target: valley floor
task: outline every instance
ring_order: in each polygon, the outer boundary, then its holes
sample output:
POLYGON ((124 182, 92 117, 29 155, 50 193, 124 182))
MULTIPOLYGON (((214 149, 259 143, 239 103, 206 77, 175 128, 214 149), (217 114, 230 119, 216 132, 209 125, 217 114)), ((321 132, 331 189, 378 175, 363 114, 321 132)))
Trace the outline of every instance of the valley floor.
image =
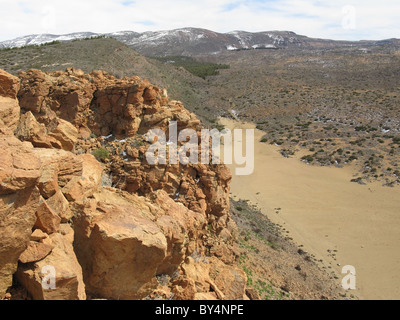
MULTIPOLYGON (((231 196, 236 200, 245 199, 254 205, 274 223, 280 226, 297 245, 302 246, 328 271, 337 275, 336 279, 339 285, 345 274, 341 274, 343 266, 350 265, 356 268, 357 290, 352 292, 361 299, 400 299, 400 249, 400 206, 399 187, 385 187, 378 183, 372 183, 365 185, 350 182, 357 171, 351 167, 340 168, 312 166, 300 161, 301 154, 291 158, 284 158, 280 153, 278 147, 260 142, 265 133, 255 129, 255 172, 249 176, 234 176, 231 185, 231 196)), ((256 128, 253 124, 239 122, 227 119, 221 119, 221 124, 230 129, 256 128)), ((229 167, 234 170, 235 165, 229 167)))

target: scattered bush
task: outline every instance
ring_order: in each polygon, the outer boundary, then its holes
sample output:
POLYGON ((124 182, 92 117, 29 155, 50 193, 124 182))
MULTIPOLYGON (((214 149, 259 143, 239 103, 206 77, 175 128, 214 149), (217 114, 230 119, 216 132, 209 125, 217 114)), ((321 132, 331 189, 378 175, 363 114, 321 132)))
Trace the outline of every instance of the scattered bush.
POLYGON ((168 57, 162 57, 156 58, 165 63, 169 63, 173 64, 178 67, 182 67, 191 73, 195 75, 204 79, 208 76, 215 76, 219 74, 218 70, 223 69, 229 69, 231 66, 224 64, 220 64, 205 62, 200 62, 191 57, 175 56, 168 57))
POLYGON ((314 160, 313 156, 311 155, 307 155, 303 157, 300 159, 309 163, 313 162, 314 160))
POLYGON ((100 148, 92 152, 92 155, 99 161, 103 162, 110 157, 109 153, 106 149, 102 148, 100 148))

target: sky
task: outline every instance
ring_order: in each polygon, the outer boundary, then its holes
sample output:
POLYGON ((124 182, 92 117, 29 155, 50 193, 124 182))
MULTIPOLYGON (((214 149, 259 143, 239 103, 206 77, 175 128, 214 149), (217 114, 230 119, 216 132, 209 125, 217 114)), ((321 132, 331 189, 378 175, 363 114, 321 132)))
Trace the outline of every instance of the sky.
POLYGON ((379 40, 391 38, 400 38, 400 0, 359 0, 355 1, 343 0, 200 0, 193 1, 175 0, 27 0, 0 0, 0 41, 9 40, 23 35, 48 33, 60 35, 70 33, 88 31, 99 33, 105 33, 128 30, 137 32, 167 30, 188 27, 196 27, 221 32, 240 30, 252 32, 282 30, 312 37, 339 40, 379 40))

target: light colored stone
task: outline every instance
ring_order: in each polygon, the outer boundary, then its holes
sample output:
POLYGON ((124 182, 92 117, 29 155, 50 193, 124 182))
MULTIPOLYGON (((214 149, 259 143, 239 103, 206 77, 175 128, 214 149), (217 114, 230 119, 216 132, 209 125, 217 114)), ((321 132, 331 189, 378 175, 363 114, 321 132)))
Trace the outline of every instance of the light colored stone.
POLYGON ((38 242, 47 238, 48 238, 48 235, 41 230, 40 229, 36 229, 32 234, 30 239, 32 240, 30 241, 36 241, 38 242))
POLYGON ((242 300, 245 293, 246 288, 247 284, 247 277, 245 272, 235 266, 230 266, 225 264, 221 261, 215 258, 212 258, 210 270, 210 277, 215 284, 218 288, 223 293, 226 300, 242 300))
POLYGON ((110 192, 105 194, 94 195, 98 199, 102 199, 102 201, 93 200, 80 217, 75 219, 74 224, 76 232, 75 246, 78 258, 82 266, 86 281, 87 291, 93 295, 99 298, 128 300, 144 298, 156 288, 158 283, 155 276, 159 267, 167 256, 168 243, 163 233, 157 225, 149 219, 149 207, 135 196, 121 197, 110 192), (135 204, 132 199, 137 199, 135 204))
POLYGON ((61 218, 61 223, 65 223, 72 219, 73 215, 73 213, 69 207, 69 203, 61 191, 59 191, 50 198, 47 201, 48 206, 61 218))
POLYGON ((22 143, 13 136, 1 135, 0 140, 0 195, 5 194, 10 194, 34 186, 37 182, 40 175, 41 163, 37 156, 33 152, 32 145, 29 143, 22 143))
POLYGON ((100 191, 103 172, 103 170, 99 162, 91 155, 82 155, 78 157, 82 163, 82 176, 74 177, 62 190, 62 191, 68 201, 72 202, 83 203, 84 199, 91 197, 96 192, 100 191))
POLYGON ((17 269, 17 263, 20 256, 25 250, 29 244, 32 228, 36 220, 35 212, 39 202, 39 192, 37 188, 31 187, 12 194, 4 195, 0 195, 0 284, 0 295, 6 292, 7 288, 12 285, 12 279, 13 275, 17 269))
POLYGON ((31 142, 34 147, 41 148, 49 148, 62 149, 62 144, 56 138, 52 137, 47 134, 47 130, 44 124, 40 124, 33 115, 31 111, 29 111, 21 116, 19 120, 17 128, 15 133, 18 138, 22 140, 31 142))
POLYGON ((20 79, 16 77, 1 69, 0 70, 0 96, 5 97, 7 97, 15 100, 17 97, 18 92, 20 88, 20 79))
POLYGON ((16 99, 8 98, 0 96, 0 117, 2 120, 3 124, 7 127, 13 132, 17 129, 19 119, 20 115, 20 107, 18 102, 16 99))
POLYGON ((50 133, 49 135, 54 138, 58 140, 61 144, 63 149, 67 151, 71 151, 73 150, 78 139, 78 135, 79 133, 75 126, 74 126, 70 123, 67 121, 60 119, 58 119, 58 125, 55 130, 50 133))
POLYGON ((29 244, 27 249, 23 252, 19 258, 20 262, 25 264, 39 261, 43 259, 50 254, 54 247, 46 244, 32 241, 29 244))
POLYGON ((40 183, 45 184, 51 183, 54 186, 49 189, 55 192, 50 195, 54 195, 57 190, 56 183, 61 189, 74 177, 78 177, 82 176, 83 165, 82 164, 82 160, 75 155, 71 153, 64 150, 47 149, 39 148, 35 148, 33 151, 39 158, 42 164, 43 170, 40 183), (57 181, 53 180, 55 179, 54 174, 57 174, 57 181))
POLYGON ((61 219, 48 205, 45 199, 41 198, 40 200, 40 204, 36 212, 37 219, 35 224, 35 228, 37 228, 50 235, 59 231, 61 220, 61 219))
POLYGON ((21 254, 28 247, 33 226, 36 220, 35 212, 39 204, 39 190, 35 187, 40 175, 40 161, 32 152, 32 146, 28 143, 22 143, 13 136, 5 135, 0 135, 0 241, 0 295, 2 295, 12 283, 12 277, 17 268, 18 259, 21 254))
POLYGON ((83 281, 82 270, 76 258, 73 247, 74 233, 71 227, 67 225, 61 225, 61 233, 56 233, 50 236, 54 248, 51 253, 47 257, 31 266, 30 265, 20 266, 16 274, 17 279, 28 291, 34 300, 86 300, 85 286, 83 281), (42 269, 49 266, 54 268, 56 289, 44 289, 42 285, 43 279, 47 280, 48 274, 42 273, 47 269, 42 269))
POLYGON ((59 191, 58 178, 58 164, 53 162, 43 166, 42 168, 42 172, 40 177, 38 187, 40 191, 42 196, 47 199, 51 197, 59 191))

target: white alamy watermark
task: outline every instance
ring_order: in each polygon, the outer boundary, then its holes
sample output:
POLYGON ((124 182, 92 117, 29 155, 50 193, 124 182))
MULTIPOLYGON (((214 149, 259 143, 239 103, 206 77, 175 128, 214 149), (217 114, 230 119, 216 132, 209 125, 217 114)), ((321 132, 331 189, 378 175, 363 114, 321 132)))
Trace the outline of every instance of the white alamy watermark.
POLYGON ((47 32, 47 31, 55 28, 57 23, 56 12, 56 10, 54 6, 49 5, 42 7, 42 13, 41 11, 42 16, 41 23, 42 28, 47 32))
POLYGON ((344 290, 356 290, 356 270, 354 266, 349 265, 342 267, 342 274, 346 274, 346 275, 342 280, 342 286, 344 290))
POLYGON ((168 164, 175 165, 179 163, 183 165, 192 164, 219 164, 223 163, 228 165, 235 164, 238 166, 235 170, 235 175, 251 175, 254 171, 254 129, 236 129, 232 131, 228 129, 220 131, 216 129, 210 130, 204 128, 201 132, 200 140, 198 133, 192 129, 184 129, 178 133, 178 125, 176 121, 171 121, 169 125, 169 139, 167 142, 167 136, 165 132, 160 129, 151 129, 145 136, 146 140, 152 144, 146 152, 146 156, 147 162, 151 165, 164 165, 168 164), (243 152, 245 147, 245 155, 243 152), (180 142, 180 147, 177 146, 180 142))
POLYGON ((50 265, 46 265, 41 269, 42 279, 42 288, 45 290, 55 290, 56 288, 56 271, 55 267, 50 265))
POLYGON ((342 20, 342 25, 343 29, 350 30, 355 30, 357 26, 357 22, 356 9, 355 7, 351 5, 347 5, 342 8, 342 15, 343 13, 342 20))

